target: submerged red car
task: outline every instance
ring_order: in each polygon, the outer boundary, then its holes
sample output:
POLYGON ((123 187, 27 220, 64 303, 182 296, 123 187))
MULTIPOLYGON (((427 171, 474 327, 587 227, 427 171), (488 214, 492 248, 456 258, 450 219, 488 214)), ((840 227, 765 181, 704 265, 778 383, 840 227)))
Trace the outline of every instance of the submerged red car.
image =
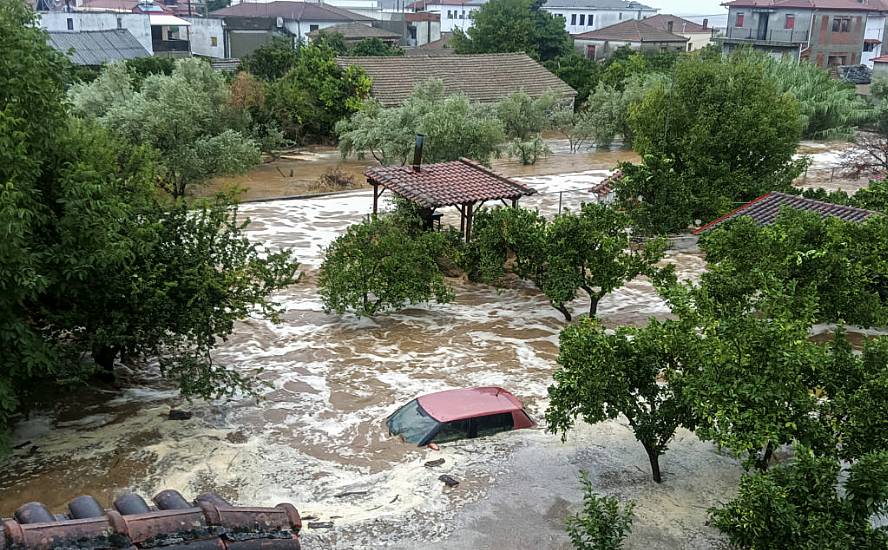
POLYGON ((465 389, 448 390, 421 396, 404 405, 386 419, 389 433, 394 436, 401 436, 405 441, 419 446, 490 435, 503 431, 533 427, 535 423, 524 410, 522 403, 513 395, 500 387, 478 387, 465 389))

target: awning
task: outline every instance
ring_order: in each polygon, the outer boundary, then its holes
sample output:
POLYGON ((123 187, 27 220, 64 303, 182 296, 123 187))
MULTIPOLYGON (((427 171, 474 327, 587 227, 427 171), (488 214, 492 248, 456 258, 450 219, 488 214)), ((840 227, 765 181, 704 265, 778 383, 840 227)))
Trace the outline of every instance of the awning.
POLYGON ((188 21, 175 16, 166 14, 157 14, 159 15, 149 14, 149 21, 151 26, 189 26, 192 24, 188 21))
POLYGON ((880 40, 876 39, 865 39, 864 42, 866 44, 873 44, 877 45, 882 43, 880 40))

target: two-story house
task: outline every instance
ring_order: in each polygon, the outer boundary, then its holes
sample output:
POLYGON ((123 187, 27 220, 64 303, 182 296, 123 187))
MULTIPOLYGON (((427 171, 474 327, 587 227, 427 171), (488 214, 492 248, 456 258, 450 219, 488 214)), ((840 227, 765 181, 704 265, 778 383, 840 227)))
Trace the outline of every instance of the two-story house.
POLYGON ((864 63, 872 65, 872 59, 880 55, 888 6, 881 0, 736 0, 723 4, 729 9, 727 29, 720 40, 726 53, 742 47, 751 47, 778 57, 786 56, 801 60, 807 60, 823 68, 864 63))
MULTIPOLYGON (((565 27, 568 33, 574 35, 615 25, 623 21, 643 19, 657 14, 657 10, 633 0, 548 0, 542 8, 552 14, 562 16, 565 20, 565 27)), ((441 33, 448 33, 458 28, 464 31, 472 25, 473 15, 488 0, 417 0, 406 7, 417 12, 424 11, 440 14, 441 33)))

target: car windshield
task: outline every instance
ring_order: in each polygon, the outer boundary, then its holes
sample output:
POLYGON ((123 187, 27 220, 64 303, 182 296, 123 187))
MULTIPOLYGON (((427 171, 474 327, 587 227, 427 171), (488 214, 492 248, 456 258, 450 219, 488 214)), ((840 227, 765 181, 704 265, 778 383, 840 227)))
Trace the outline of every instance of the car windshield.
POLYGON ((419 445, 437 428, 439 423, 429 415, 419 404, 417 400, 413 400, 402 407, 388 418, 387 424, 391 435, 401 435, 406 442, 419 445))

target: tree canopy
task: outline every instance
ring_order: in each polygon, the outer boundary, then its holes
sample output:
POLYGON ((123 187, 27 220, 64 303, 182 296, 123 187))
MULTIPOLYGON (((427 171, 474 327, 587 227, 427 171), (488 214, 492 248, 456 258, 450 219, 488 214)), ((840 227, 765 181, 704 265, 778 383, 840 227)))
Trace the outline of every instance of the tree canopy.
MULTIPOLYGON (((149 143, 127 142, 91 119, 72 118, 66 111, 64 88, 69 76, 67 61, 48 46, 46 35, 33 24, 33 14, 20 2, 0 2, 0 144, 0 265, 0 343, 4 351, 0 360, 0 427, 5 429, 15 413, 28 408, 36 393, 50 384, 82 383, 98 371, 113 369, 116 360, 125 360, 134 368, 150 368, 147 359, 158 358, 164 375, 178 383, 184 395, 210 397, 254 389, 254 381, 213 362, 211 350, 232 331, 236 320, 253 313, 276 318, 277 307, 267 298, 272 291, 293 282, 296 266, 288 251, 268 254, 246 239, 242 231, 246 223, 223 198, 190 209, 181 201, 175 204, 158 194, 154 183, 166 169, 149 143)), ((159 79, 172 78, 153 74, 138 94, 155 94, 159 79)), ((185 83, 208 83, 180 76, 176 86, 182 91, 185 83)), ((200 70, 185 62, 176 68, 183 71, 200 70)))
POLYGON ((572 48, 572 40, 566 31, 563 17, 553 15, 541 8, 544 3, 538 0, 492 0, 473 13, 473 24, 466 32, 455 28, 451 43, 458 54, 473 53, 495 53, 524 52, 533 57, 542 61, 551 60, 571 52, 572 48))
POLYGON ((502 122, 498 119, 494 108, 470 102, 464 95, 445 95, 442 81, 431 80, 417 86, 409 98, 399 107, 383 108, 374 100, 369 101, 351 119, 340 122, 336 128, 340 139, 339 148, 343 155, 355 154, 361 157, 368 152, 381 164, 405 164, 413 151, 416 133, 425 134, 424 163, 444 162, 466 157, 488 164, 500 151, 500 145, 505 138, 502 122))
POLYGON ((791 189, 792 180, 801 173, 806 161, 793 158, 801 135, 802 125, 798 102, 791 96, 782 92, 763 73, 756 63, 733 60, 706 60, 691 56, 676 64, 670 80, 656 83, 644 95, 643 99, 630 107, 629 122, 633 135, 633 146, 645 161, 640 167, 625 163, 621 166, 624 176, 614 189, 620 204, 634 219, 638 227, 647 233, 680 232, 697 220, 707 221, 731 209, 737 201, 745 202, 770 191, 791 189))

